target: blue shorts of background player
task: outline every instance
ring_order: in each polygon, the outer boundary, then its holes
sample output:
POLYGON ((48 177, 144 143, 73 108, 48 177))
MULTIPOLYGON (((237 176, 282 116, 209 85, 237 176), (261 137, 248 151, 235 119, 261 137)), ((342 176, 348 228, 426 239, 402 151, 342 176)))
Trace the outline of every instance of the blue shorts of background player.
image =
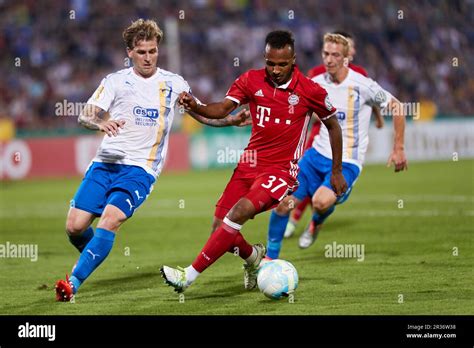
POLYGON ((61 301, 70 301, 81 285, 90 275, 105 259, 111 251, 116 234, 123 223, 130 218, 139 206, 145 201, 152 190, 155 178, 140 167, 136 166, 97 162, 93 162, 88 169, 80 186, 71 202, 71 206, 68 216, 66 227, 70 242, 82 253, 73 269, 70 279, 66 275, 66 281, 60 279, 56 284, 56 300, 61 301), (92 228, 91 224, 96 217, 100 217, 96 230, 92 228))
MULTIPOLYGON (((312 218, 311 228, 307 229, 300 238, 299 245, 302 249, 308 247, 314 242, 320 227, 327 217, 333 213, 335 209, 335 205, 344 203, 348 198, 356 181, 359 176, 361 171, 357 165, 346 162, 342 162, 342 173, 346 181, 348 188, 346 192, 341 196, 337 197, 335 203, 327 207, 320 208, 326 204, 322 203, 318 208, 318 197, 313 197, 317 190, 321 187, 325 187, 332 191, 330 182, 332 167, 332 160, 318 153, 315 148, 310 148, 305 153, 298 164, 300 168, 298 179, 299 185, 296 191, 292 193, 292 197, 296 198, 299 202, 311 196, 316 203, 315 208, 312 218)), ((281 203, 279 207, 272 211, 270 219, 268 231, 267 252, 268 258, 273 259, 278 258, 281 248, 281 244, 289 218, 290 208, 284 209, 284 203, 281 203)), ((293 207, 297 205, 297 203, 293 203, 293 207)))
MULTIPOLYGON (((312 197, 316 191, 320 186, 324 186, 332 190, 330 182, 332 165, 332 160, 322 155, 314 148, 310 148, 305 153, 298 164, 300 168, 298 179, 299 185, 297 189, 292 195, 299 200, 304 200, 307 196, 312 197)), ((348 188, 346 192, 341 196, 337 197, 336 204, 341 204, 347 200, 360 173, 360 169, 357 165, 343 161, 342 166, 342 173, 346 181, 348 188)))

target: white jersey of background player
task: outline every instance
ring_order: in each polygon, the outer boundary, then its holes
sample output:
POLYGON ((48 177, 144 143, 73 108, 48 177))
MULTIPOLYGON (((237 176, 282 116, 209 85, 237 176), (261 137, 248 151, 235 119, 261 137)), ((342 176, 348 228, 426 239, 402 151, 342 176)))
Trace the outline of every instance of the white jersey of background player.
MULTIPOLYGON (((312 79, 324 88, 327 92, 332 103, 338 110, 337 117, 342 130, 343 138, 343 161, 355 164, 361 169, 367 149, 369 141, 368 133, 372 111, 372 106, 376 106, 385 109, 393 96, 381 87, 373 80, 349 68, 347 76, 339 85, 333 82, 329 74, 320 74, 312 79)), ((313 146, 319 153, 328 158, 332 158, 332 155, 328 132, 326 127, 321 127, 320 134, 313 139, 313 146)))

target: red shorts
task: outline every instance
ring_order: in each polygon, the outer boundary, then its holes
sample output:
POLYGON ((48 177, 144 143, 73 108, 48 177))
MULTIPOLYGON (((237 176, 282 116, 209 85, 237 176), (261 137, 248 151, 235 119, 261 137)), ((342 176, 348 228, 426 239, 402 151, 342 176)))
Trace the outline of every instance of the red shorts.
POLYGON ((243 197, 247 198, 252 202, 258 213, 271 209, 277 206, 282 199, 292 190, 296 182, 295 178, 290 176, 289 172, 278 168, 253 168, 248 165, 238 165, 224 191, 216 205, 215 218, 223 219, 231 208, 243 197))

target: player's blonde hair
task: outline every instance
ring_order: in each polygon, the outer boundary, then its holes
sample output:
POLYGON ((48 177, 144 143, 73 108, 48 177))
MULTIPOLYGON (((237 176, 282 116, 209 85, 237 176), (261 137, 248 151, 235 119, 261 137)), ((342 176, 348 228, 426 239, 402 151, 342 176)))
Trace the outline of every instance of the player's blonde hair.
POLYGON ((159 27, 155 20, 145 20, 140 18, 132 23, 130 26, 125 29, 122 35, 127 47, 132 50, 138 42, 142 40, 150 40, 157 39, 157 45, 159 45, 163 37, 163 31, 159 27))
POLYGON ((342 35, 338 34, 330 33, 326 33, 324 36, 324 43, 329 42, 338 44, 342 44, 343 48, 342 52, 344 57, 347 57, 349 54, 350 43, 348 39, 342 35))

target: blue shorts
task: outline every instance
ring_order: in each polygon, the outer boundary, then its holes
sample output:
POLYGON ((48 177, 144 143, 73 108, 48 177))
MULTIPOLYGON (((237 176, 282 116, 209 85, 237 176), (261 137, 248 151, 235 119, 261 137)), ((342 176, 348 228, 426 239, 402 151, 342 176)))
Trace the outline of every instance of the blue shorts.
POLYGON ((91 213, 97 216, 101 216, 103 211, 108 204, 114 205, 122 211, 128 218, 132 216, 135 210, 145 201, 152 189, 155 178, 142 168, 137 166, 107 163, 97 162, 93 162, 85 174, 84 178, 71 203, 71 206, 91 213))
MULTIPOLYGON (((330 181, 332 169, 332 160, 318 153, 314 147, 308 149, 298 163, 300 170, 297 178, 299 183, 297 190, 292 194, 299 200, 304 200, 307 196, 312 197, 316 191, 321 185, 333 190, 330 181)), ((347 192, 337 198, 336 204, 341 204, 347 200, 352 190, 352 188, 360 173, 360 168, 356 165, 351 163, 343 162, 342 165, 342 173, 347 183, 348 187, 347 192)))

